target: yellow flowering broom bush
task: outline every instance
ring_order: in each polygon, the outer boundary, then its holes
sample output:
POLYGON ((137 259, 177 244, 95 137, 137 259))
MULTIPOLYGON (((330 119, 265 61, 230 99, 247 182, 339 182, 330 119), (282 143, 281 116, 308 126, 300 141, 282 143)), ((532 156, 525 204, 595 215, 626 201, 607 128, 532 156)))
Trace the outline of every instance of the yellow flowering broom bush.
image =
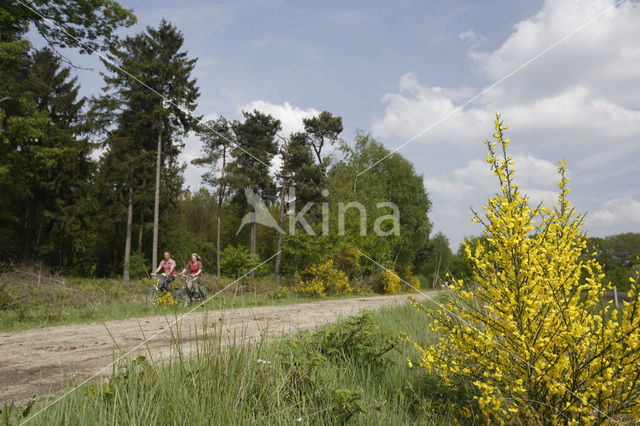
POLYGON ((472 382, 475 392, 473 405, 459 408, 460 412, 491 423, 574 424, 631 423, 640 419, 640 306, 636 297, 636 279, 631 279, 630 302, 625 302, 619 311, 602 302, 605 287, 602 282, 603 274, 600 266, 586 251, 586 235, 580 231, 584 218, 578 215, 567 198, 569 191, 564 160, 560 162, 559 172, 560 178, 558 204, 551 209, 530 206, 528 198, 520 194, 514 179, 513 159, 507 155, 508 139, 503 138, 506 127, 497 114, 493 142, 487 141, 487 160, 499 182, 500 190, 486 205, 484 215, 475 212, 474 221, 483 224, 486 243, 466 248, 466 252, 473 265, 473 285, 457 281, 451 287, 452 292, 440 311, 432 313, 431 329, 439 335, 436 345, 426 347, 415 344, 422 355, 418 365, 441 377, 445 385, 455 389, 472 382))
POLYGON ((174 306, 178 305, 179 302, 175 299, 171 291, 160 291, 155 294, 153 301, 152 299, 152 304, 157 307, 161 307, 174 306))
POLYGON ((323 264, 318 265, 314 265, 302 271, 301 275, 297 277, 297 282, 293 289, 294 292, 302 295, 316 297, 323 297, 328 294, 333 295, 348 295, 353 291, 349 283, 347 275, 340 270, 334 267, 333 260, 329 260, 323 264))
POLYGON ((382 293, 388 295, 392 295, 398 293, 401 289, 400 279, 398 275, 394 271, 388 270, 383 270, 380 275, 381 287, 382 293))

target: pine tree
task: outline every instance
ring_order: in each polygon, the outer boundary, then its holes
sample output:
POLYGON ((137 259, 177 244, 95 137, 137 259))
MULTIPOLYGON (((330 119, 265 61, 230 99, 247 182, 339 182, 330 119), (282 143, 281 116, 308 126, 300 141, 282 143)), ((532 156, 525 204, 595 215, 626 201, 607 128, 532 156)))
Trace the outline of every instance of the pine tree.
POLYGON ((339 135, 343 130, 342 118, 339 116, 333 116, 329 111, 323 111, 318 116, 303 119, 305 130, 309 135, 311 145, 317 157, 318 164, 322 164, 323 160, 321 154, 323 147, 327 144, 334 144, 338 139, 339 135))
POLYGON ((206 122, 200 127, 198 132, 203 143, 203 150, 204 156, 198 159, 192 160, 193 165, 208 166, 209 170, 203 174, 202 179, 203 183, 207 184, 217 189, 216 232, 216 265, 217 277, 220 278, 221 228, 221 212, 223 202, 226 196, 228 183, 226 174, 227 164, 227 155, 231 147, 234 140, 234 136, 231 130, 231 125, 225 118, 221 117, 214 121, 210 120, 206 122))
MULTIPOLYGON (((116 105, 119 110, 116 130, 110 133, 117 137, 108 139, 113 143, 125 143, 111 151, 123 150, 125 170, 121 172, 128 176, 127 217, 123 274, 123 279, 127 281, 133 226, 133 209, 137 196, 146 196, 153 181, 154 194, 152 265, 157 264, 159 222, 161 198, 168 203, 167 196, 177 197, 181 187, 183 166, 175 163, 181 148, 181 138, 194 127, 195 121, 190 112, 194 111, 199 94, 195 79, 190 78, 197 59, 189 59, 186 52, 181 51, 184 40, 181 32, 163 19, 158 28, 147 27, 146 31, 124 39, 110 50, 105 65, 111 73, 104 76, 106 84, 106 94, 97 103, 98 109, 108 114, 116 105), (155 158, 155 169, 150 177, 147 164, 155 158), (134 185, 146 185, 136 190, 134 185)), ((144 226, 141 222, 141 233, 144 226)))
POLYGON ((48 50, 30 54, 31 46, 25 35, 33 26, 51 46, 76 47, 83 53, 96 49, 102 50, 115 40, 114 31, 121 26, 129 26, 136 22, 133 14, 114 1, 100 0, 54 0, 38 4, 38 12, 54 21, 65 23, 65 30, 46 21, 23 5, 16 2, 0 1, 0 147, 0 202, 7 207, 0 212, 0 220, 9 225, 0 238, 0 255, 7 260, 16 260, 20 252, 23 261, 29 261, 34 253, 41 260, 56 265, 67 265, 87 247, 86 227, 77 219, 82 217, 81 210, 87 207, 83 186, 90 166, 87 160, 88 145, 81 139, 77 121, 81 102, 76 100, 77 93, 76 82, 69 80, 69 70, 60 70, 59 60, 48 50), (34 235, 39 243, 34 247, 34 235))
POLYGON ((86 131, 81 113, 85 98, 78 99, 77 78, 70 78, 70 69, 61 67, 61 61, 49 48, 35 52, 27 58, 20 84, 24 98, 33 110, 30 120, 39 119, 38 134, 34 136, 28 129, 25 138, 13 138, 10 124, 7 136, 10 149, 5 152, 4 160, 7 165, 7 179, 1 183, 3 195, 11 200, 8 204, 13 215, 20 218, 16 232, 22 239, 22 261, 28 263, 35 253, 38 259, 52 265, 65 266, 71 263, 84 233, 83 210, 93 166, 89 156, 91 148, 85 135, 86 131), (39 242, 34 248, 34 240, 39 242))
MULTIPOLYGON (((268 204, 273 202, 276 196, 276 186, 269 172, 269 167, 273 158, 279 149, 275 137, 280 128, 280 121, 255 109, 253 113, 243 112, 244 122, 234 121, 232 128, 236 138, 236 143, 231 151, 232 161, 229 165, 229 178, 230 188, 233 192, 235 203, 241 203, 244 198, 244 188, 251 188, 268 204)), ((256 255, 257 235, 257 225, 254 219, 251 226, 250 251, 252 255, 256 255)), ((251 278, 255 277, 252 272, 251 278)))
MULTIPOLYGON (((310 147, 308 134, 304 132, 293 133, 281 148, 282 164, 279 176, 280 186, 280 215, 279 224, 282 229, 287 229, 284 222, 288 206, 286 195, 290 187, 294 187, 296 191, 295 196, 295 202, 302 207, 309 202, 317 202, 320 198, 325 181, 325 176, 321 165, 316 165, 310 147)), ((276 283, 280 284, 281 260, 281 251, 283 243, 283 237, 280 232, 278 238, 274 272, 276 283)))

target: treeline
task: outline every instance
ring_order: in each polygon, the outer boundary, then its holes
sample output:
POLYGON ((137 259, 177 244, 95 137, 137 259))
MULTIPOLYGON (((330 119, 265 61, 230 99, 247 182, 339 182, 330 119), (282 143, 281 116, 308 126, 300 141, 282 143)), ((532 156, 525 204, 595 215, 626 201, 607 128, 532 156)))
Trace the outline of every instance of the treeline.
POLYGON ((605 282, 610 282, 619 289, 625 290, 629 288, 630 284, 629 278, 635 276, 635 271, 640 270, 640 233, 623 233, 610 236, 604 238, 592 237, 588 239, 588 249, 589 253, 595 253, 595 257, 603 268, 605 275, 605 282))
POLYGON ((116 3, 105 0, 86 1, 82 0, 72 1, 55 0, 37 6, 39 15, 17 2, 0 1, 0 201, 3 207, 0 211, 1 228, 0 239, 0 253, 2 265, 7 266, 17 262, 29 263, 36 260, 55 267, 84 270, 97 239, 96 221, 92 215, 107 204, 97 194, 98 164, 90 158, 95 146, 90 137, 95 129, 88 114, 89 101, 78 96, 79 87, 64 59, 53 49, 74 45, 85 53, 92 49, 103 50, 117 42, 113 32, 119 27, 132 25, 135 21, 133 14, 116 3), (51 47, 35 51, 25 35, 33 26, 49 43, 51 47), (65 24, 65 31, 42 19, 40 15, 65 24))
POLYGON ((351 276, 366 277, 379 269, 372 262, 360 262, 363 253, 409 277, 417 267, 418 252, 426 246, 431 226, 426 215, 431 205, 420 178, 409 161, 389 151, 368 135, 360 133, 350 145, 341 139, 342 118, 327 111, 303 121, 303 132, 283 136, 279 120, 258 111, 247 111, 239 121, 220 118, 205 123, 194 114, 200 94, 197 81, 191 76, 197 61, 185 52, 183 34, 166 20, 135 35, 119 39, 113 35, 117 28, 135 23, 133 14, 112 1, 56 1, 43 6, 45 15, 58 22, 66 22, 68 33, 46 22, 21 5, 2 4, 0 43, 0 141, 3 147, 0 157, 1 216, 0 256, 3 267, 39 262, 64 272, 85 276, 122 276, 125 280, 143 275, 155 265, 161 252, 169 249, 180 264, 194 251, 201 254, 210 272, 236 277, 267 259, 271 260, 252 274, 274 273, 276 278, 289 277, 311 265, 332 261, 351 276), (71 67, 55 48, 73 46, 88 54, 93 48, 104 51, 103 91, 89 99, 79 96, 79 85, 71 67), (187 134, 197 134, 205 148, 194 163, 204 168, 204 188, 195 193, 183 190, 183 171, 186 165, 177 161, 187 134), (34 26, 50 44, 49 48, 34 50, 24 35, 34 26), (267 223, 262 206, 270 213, 267 223))
MULTIPOLYGON (((277 281, 329 261, 350 277, 365 281, 381 271, 374 261, 410 280, 420 276, 424 288, 446 281, 447 272, 458 278, 471 279, 471 268, 462 245, 454 255, 444 234, 429 235, 432 228, 427 215, 431 204, 420 177, 406 158, 390 152, 368 134, 360 133, 349 144, 340 138, 343 128, 341 116, 325 111, 300 123, 305 131, 284 136, 279 120, 258 111, 245 111, 241 120, 218 119, 206 122, 193 115, 200 95, 197 81, 191 75, 198 61, 185 52, 183 34, 166 20, 137 34, 120 39, 115 36, 116 29, 134 24, 133 13, 108 0, 55 0, 39 6, 39 12, 57 22, 65 22, 65 32, 18 3, 0 2, 0 203, 0 268, 37 262, 66 273, 84 276, 142 277, 156 264, 162 251, 169 250, 180 265, 195 251, 202 256, 208 272, 235 277, 267 261, 251 275, 273 273, 277 281), (55 49, 73 46, 81 52, 104 51, 103 91, 88 98, 79 96, 79 86, 71 65, 55 49), (203 188, 194 193, 183 189, 185 165, 177 161, 187 134, 197 134, 205 147, 193 163, 203 168, 203 188), (34 49, 24 35, 33 27, 50 43, 48 48, 34 49)), ((610 281, 624 289, 630 272, 638 264, 638 233, 589 240, 610 281)), ((470 238, 472 247, 482 239, 470 238)))

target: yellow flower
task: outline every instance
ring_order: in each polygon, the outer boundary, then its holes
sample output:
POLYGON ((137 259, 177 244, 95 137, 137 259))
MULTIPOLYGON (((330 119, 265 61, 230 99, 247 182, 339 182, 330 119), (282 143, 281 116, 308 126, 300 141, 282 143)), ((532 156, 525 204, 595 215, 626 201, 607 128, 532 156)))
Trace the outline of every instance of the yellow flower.
POLYGON ((556 208, 530 207, 527 199, 518 195, 511 158, 506 153, 508 141, 502 132, 508 128, 496 115, 494 142, 487 141, 487 162, 497 178, 500 192, 487 202, 483 221, 473 218, 484 227, 482 244, 464 244, 464 251, 473 266, 473 284, 458 281, 450 287, 452 297, 448 304, 448 312, 441 311, 433 313, 436 318, 430 326, 439 336, 435 345, 424 347, 414 344, 422 354, 419 366, 437 374, 448 387, 472 378, 478 391, 476 402, 487 423, 504 424, 507 417, 524 412, 533 423, 589 424, 602 419, 601 413, 623 422, 640 420, 640 384, 637 379, 636 353, 640 348, 640 301, 635 297, 637 277, 631 278, 630 301, 616 311, 612 307, 598 308, 606 285, 602 268, 587 250, 586 236, 581 230, 583 218, 576 213, 568 198, 569 191, 565 160, 559 161, 560 191, 556 208), (500 145, 500 156, 496 152, 495 145, 500 145), (533 405, 522 401, 537 401, 533 405), (451 312, 460 316, 452 319, 451 312))

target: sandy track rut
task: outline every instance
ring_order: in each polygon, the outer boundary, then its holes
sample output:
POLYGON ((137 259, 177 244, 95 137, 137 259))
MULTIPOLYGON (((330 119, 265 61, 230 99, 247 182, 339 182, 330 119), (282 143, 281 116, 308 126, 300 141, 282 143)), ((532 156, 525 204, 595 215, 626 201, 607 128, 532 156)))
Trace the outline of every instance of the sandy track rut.
MULTIPOLYGON (((52 327, 9 333, 0 333, 0 347, 3 361, 0 365, 0 403, 13 400, 20 401, 58 389, 62 383, 75 376, 75 382, 79 383, 114 361, 119 354, 133 349, 144 341, 143 333, 149 341, 132 352, 132 356, 151 353, 154 360, 166 358, 170 352, 172 343, 172 334, 167 326, 176 317, 153 316, 141 318, 86 324, 52 327)), ((328 323, 347 316, 357 314, 361 308, 373 309, 406 303, 407 295, 369 297, 324 301, 291 305, 232 309, 220 311, 195 312, 184 316, 179 323, 183 352, 188 353, 195 348, 196 329, 200 335, 204 329, 204 323, 209 334, 222 333, 222 342, 227 343, 241 336, 246 340, 250 340, 287 333, 328 323)), ((110 374, 111 369, 106 369, 102 375, 110 374)))

